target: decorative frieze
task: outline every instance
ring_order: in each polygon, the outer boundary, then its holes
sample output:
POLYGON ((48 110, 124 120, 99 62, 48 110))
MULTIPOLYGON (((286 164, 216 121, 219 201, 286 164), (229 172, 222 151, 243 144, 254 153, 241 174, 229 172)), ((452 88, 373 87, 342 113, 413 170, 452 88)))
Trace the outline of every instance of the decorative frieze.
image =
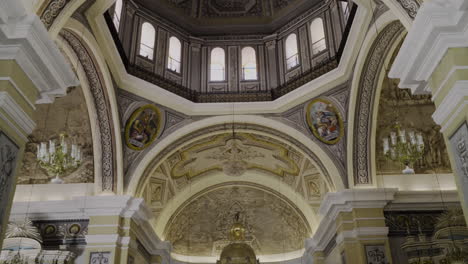
POLYGON ((93 57, 88 51, 88 50, 79 39, 79 38, 69 31, 65 30, 61 30, 61 35, 67 42, 76 54, 82 66, 87 77, 91 93, 93 97, 96 111, 99 129, 101 145, 102 161, 102 191, 114 191, 115 173, 114 146, 113 144, 112 117, 105 89, 104 81, 98 67, 95 64, 93 57))
POLYGON ((392 45, 388 44, 394 42, 397 36, 402 32, 404 28, 400 22, 396 21, 386 26, 377 38, 372 47, 369 55, 364 66, 360 80, 355 116, 354 135, 354 155, 353 159, 354 167, 354 180, 356 185, 363 184, 372 184, 371 171, 370 147, 371 145, 369 136, 372 125, 372 115, 376 91, 378 86, 379 76, 385 59, 392 45))
POLYGON ((41 15, 40 18, 46 28, 49 29, 52 25, 57 17, 58 17, 60 13, 64 8, 70 1, 71 0, 51 0, 49 2, 44 10, 41 15))
POLYGON ((420 5, 417 0, 397 0, 410 17, 413 19, 415 18, 420 7, 420 5))

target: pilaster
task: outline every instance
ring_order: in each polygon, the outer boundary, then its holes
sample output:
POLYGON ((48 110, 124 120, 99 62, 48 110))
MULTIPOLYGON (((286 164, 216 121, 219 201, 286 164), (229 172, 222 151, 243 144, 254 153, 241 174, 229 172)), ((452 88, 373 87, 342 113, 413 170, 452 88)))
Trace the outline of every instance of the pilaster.
POLYGON ((313 237, 306 242, 306 252, 311 255, 315 263, 326 263, 331 251, 336 252, 333 254, 339 254, 343 263, 367 263, 373 259, 373 254, 377 253, 381 255, 386 259, 386 263, 392 263, 389 245, 387 235, 389 230, 385 225, 385 219, 383 213, 383 208, 388 202, 393 200, 396 189, 359 189, 355 190, 346 190, 335 193, 328 193, 325 197, 319 210, 319 213, 322 219, 318 228, 313 237), (375 253, 368 253, 374 250, 375 253))
POLYGON ((448 0, 444 1, 427 1, 423 3, 409 32, 390 72, 388 77, 400 79, 400 88, 410 88, 414 94, 432 94, 432 99, 437 107, 433 115, 434 121, 440 125, 447 147, 449 156, 455 176, 460 198, 466 219, 468 220, 468 129, 467 125, 468 113, 468 2, 461 0, 448 0))

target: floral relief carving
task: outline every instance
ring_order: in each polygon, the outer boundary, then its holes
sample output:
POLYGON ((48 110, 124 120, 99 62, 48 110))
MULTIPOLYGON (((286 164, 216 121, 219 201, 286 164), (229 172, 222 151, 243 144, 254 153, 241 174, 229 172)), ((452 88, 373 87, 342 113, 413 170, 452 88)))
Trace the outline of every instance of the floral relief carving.
POLYGON ((62 30, 61 35, 66 41, 77 55, 86 75, 94 102, 96 110, 101 141, 102 165, 102 191, 112 191, 114 188, 114 168, 115 164, 114 157, 114 151, 111 119, 111 115, 105 91, 104 82, 100 73, 95 64, 91 54, 89 53, 87 49, 75 35, 67 30, 62 30))
POLYGON ((420 5, 417 1, 418 0, 397 0, 400 4, 405 10, 409 16, 413 19, 415 18, 419 9, 420 5))
POLYGON ((356 110, 356 119, 354 129, 354 164, 354 174, 355 184, 372 184, 370 169, 370 136, 369 138, 372 116, 372 109, 375 96, 376 87, 378 86, 378 76, 383 66, 383 62, 391 46, 388 44, 393 42, 395 38, 404 29, 401 22, 397 21, 390 24, 381 32, 373 45, 368 58, 366 61, 360 81, 356 110))
POLYGON ((60 13, 64 8, 70 1, 71 0, 53 0, 49 2, 49 3, 42 13, 40 17, 41 20, 46 28, 49 29, 52 25, 53 23, 60 13))

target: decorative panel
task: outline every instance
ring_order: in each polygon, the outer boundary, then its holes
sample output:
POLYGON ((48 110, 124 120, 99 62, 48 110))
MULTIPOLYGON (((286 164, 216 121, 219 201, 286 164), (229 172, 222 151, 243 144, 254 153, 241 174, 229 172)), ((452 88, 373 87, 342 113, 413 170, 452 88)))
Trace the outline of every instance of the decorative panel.
POLYGON ((167 35, 167 32, 164 30, 160 29, 158 30, 157 39, 157 43, 155 53, 156 51, 156 60, 155 58, 156 64, 156 68, 155 70, 157 75, 163 76, 164 70, 165 70, 166 58, 167 35))
POLYGON ((299 49, 302 65, 303 71, 306 71, 310 69, 310 63, 309 48, 308 50, 309 45, 308 32, 306 24, 299 29, 299 37, 300 49, 299 49))
POLYGON ((238 56, 239 58, 238 50, 238 46, 229 46, 228 49, 228 78, 229 82, 228 89, 230 91, 238 91, 239 87, 238 88, 239 76, 238 70, 239 68, 239 63, 238 56))
POLYGON ((91 252, 90 255, 90 264, 110 264, 111 262, 111 252, 91 252))
POLYGON ((451 145, 451 149, 452 153, 455 158, 455 164, 456 172, 458 180, 458 186, 461 191, 462 189, 464 193, 463 197, 465 204, 468 204, 468 124, 465 122, 459 127, 455 133, 451 136, 449 140, 451 145))
POLYGON ((4 216, 7 215, 6 210, 9 204, 11 193, 13 189, 14 172, 16 167, 17 160, 19 151, 19 147, 5 134, 0 130, 0 235, 3 231, 1 230, 4 216))
POLYGON ((368 245, 366 246, 365 247, 365 251, 367 262, 365 263, 370 264, 387 264, 388 262, 385 252, 385 246, 383 245, 368 245))

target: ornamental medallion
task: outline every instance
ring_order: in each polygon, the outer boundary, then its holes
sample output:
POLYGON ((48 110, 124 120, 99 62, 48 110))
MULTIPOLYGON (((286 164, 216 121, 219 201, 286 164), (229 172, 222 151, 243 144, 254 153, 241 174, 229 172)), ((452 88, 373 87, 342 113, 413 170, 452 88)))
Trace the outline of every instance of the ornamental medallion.
POLYGON ((323 99, 315 99, 308 104, 306 110, 306 119, 309 126, 312 132, 318 139, 324 143, 329 144, 336 144, 342 137, 344 133, 344 127, 342 119, 339 112, 333 104, 327 100, 323 99))
POLYGON ((143 150, 153 142, 156 138, 158 136, 161 125, 161 116, 159 111, 157 107, 153 105, 146 105, 141 107, 134 111, 127 122, 125 130, 125 140, 128 147, 135 150, 143 150))

